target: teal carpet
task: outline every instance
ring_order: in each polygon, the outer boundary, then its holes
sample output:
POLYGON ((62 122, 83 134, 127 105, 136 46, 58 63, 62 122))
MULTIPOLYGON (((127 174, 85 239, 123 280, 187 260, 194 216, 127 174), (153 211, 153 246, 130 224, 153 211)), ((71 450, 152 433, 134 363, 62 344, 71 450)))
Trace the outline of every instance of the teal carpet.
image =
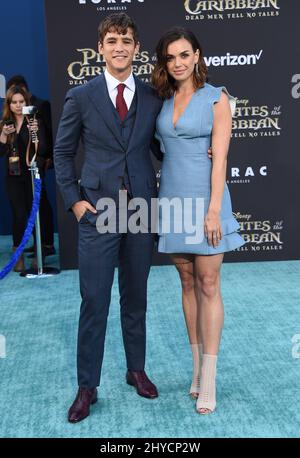
MULTIPOLYGON (((195 412, 194 403, 187 395, 191 376, 191 359, 181 307, 179 279, 173 266, 152 267, 149 283, 147 372, 158 387, 161 396, 154 401, 138 397, 133 388, 124 383, 125 363, 119 319, 118 292, 116 281, 113 290, 99 400, 86 420, 76 425, 69 424, 66 419, 66 413, 76 393, 76 339, 80 300, 77 271, 65 271, 56 277, 32 280, 24 279, 13 273, 0 282, 0 333, 6 337, 6 358, 0 359, 0 437, 114 437, 171 438, 226 437, 300 437, 300 388, 300 360, 292 357, 292 337, 300 332, 299 306, 300 288, 300 261, 287 262, 237 263, 223 265, 222 286, 226 315, 218 366, 218 408, 211 416, 200 416, 195 412)), ((0 269, 7 263, 11 242, 10 237, 0 237, 0 269)), ((48 257, 48 265, 55 265, 57 257, 48 257)))

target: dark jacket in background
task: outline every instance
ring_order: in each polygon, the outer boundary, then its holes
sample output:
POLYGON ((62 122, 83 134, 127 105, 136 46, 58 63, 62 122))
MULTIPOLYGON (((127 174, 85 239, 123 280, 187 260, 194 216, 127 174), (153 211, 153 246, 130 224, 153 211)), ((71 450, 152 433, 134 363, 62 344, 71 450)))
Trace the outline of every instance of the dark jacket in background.
MULTIPOLYGON (((26 161, 26 152, 29 140, 29 132, 27 126, 27 121, 25 118, 20 131, 16 136, 14 143, 12 144, 8 142, 4 144, 0 142, 0 157, 6 156, 6 169, 8 174, 9 167, 8 166, 9 162, 9 158, 13 153, 13 147, 15 147, 18 154, 20 158, 21 175, 30 177, 30 173, 27 166, 26 161)), ((46 130, 41 120, 38 121, 39 126, 38 135, 39 140, 38 157, 38 165, 40 169, 42 169, 48 153, 49 148, 47 143, 46 136, 46 130)), ((31 144, 30 155, 30 160, 34 154, 34 148, 31 144)))

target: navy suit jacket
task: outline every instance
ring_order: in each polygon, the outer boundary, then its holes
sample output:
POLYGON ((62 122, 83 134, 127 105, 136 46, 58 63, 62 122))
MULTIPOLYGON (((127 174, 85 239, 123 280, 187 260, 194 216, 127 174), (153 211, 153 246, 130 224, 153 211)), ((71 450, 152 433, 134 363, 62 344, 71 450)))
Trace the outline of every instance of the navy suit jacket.
POLYGON ((91 202, 94 206, 100 197, 110 197, 117 202, 120 185, 120 178, 124 173, 124 167, 126 163, 133 197, 141 197, 150 202, 151 197, 157 197, 156 177, 150 155, 150 149, 159 160, 163 159, 159 147, 159 143, 154 139, 156 120, 162 106, 162 101, 157 95, 153 88, 135 77, 137 96, 137 106, 135 123, 129 143, 125 145, 115 118, 114 107, 109 97, 105 77, 101 75, 82 86, 71 89, 67 94, 63 111, 58 130, 54 152, 55 167, 57 180, 67 210, 76 202, 82 200, 75 168, 75 157, 79 141, 83 141, 84 159, 81 175, 81 186, 93 197, 91 202))

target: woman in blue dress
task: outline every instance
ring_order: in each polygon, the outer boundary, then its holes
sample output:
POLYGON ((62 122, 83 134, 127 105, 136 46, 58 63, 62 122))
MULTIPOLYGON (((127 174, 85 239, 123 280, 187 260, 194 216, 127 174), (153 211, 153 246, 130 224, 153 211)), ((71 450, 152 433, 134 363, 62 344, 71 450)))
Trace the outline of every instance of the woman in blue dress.
POLYGON ((214 87, 206 82, 207 70, 199 42, 193 33, 183 28, 176 27, 164 34, 157 46, 157 61, 153 74, 153 84, 164 101, 162 109, 157 120, 157 136, 164 154, 162 166, 159 199, 159 252, 170 253, 181 278, 183 309, 193 357, 193 374, 190 395, 197 400, 196 409, 201 415, 213 412, 216 406, 216 387, 215 383, 217 359, 224 317, 224 313, 220 287, 220 272, 224 253, 242 246, 245 242, 238 233, 239 225, 232 215, 231 199, 226 182, 226 169, 235 100, 224 87, 214 87), (173 213, 162 210, 162 202, 172 202, 173 213), (212 151, 212 160, 208 157, 207 152, 211 145, 212 151))

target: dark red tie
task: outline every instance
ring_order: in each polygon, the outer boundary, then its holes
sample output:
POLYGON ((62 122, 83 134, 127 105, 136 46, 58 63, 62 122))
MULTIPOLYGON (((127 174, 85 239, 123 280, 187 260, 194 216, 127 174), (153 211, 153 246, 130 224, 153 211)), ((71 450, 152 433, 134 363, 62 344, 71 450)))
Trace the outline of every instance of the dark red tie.
POLYGON ((124 121, 125 118, 128 112, 128 108, 125 101, 123 93, 126 86, 126 85, 122 83, 117 86, 117 88, 118 92, 116 100, 116 108, 122 121, 124 121))

